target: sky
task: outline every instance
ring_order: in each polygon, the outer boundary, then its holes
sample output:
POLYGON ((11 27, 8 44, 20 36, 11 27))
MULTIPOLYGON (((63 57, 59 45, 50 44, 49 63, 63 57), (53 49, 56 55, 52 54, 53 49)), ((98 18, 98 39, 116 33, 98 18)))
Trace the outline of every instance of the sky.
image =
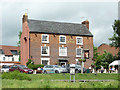
POLYGON ((28 13, 28 18, 31 19, 41 20, 54 21, 61 22, 80 23, 81 25, 81 22, 87 19, 89 20, 90 26, 89 24, 90 30, 90 32, 94 35, 93 40, 94 45, 97 46, 101 45, 103 43, 109 44, 111 42, 107 39, 113 36, 113 32, 112 25, 114 24, 114 20, 117 19, 118 19, 118 3, 116 0, 109 2, 108 1, 104 2, 105 1, 99 2, 101 1, 95 2, 94 0, 90 2, 87 1, 89 0, 84 0, 84 2, 78 1, 79 0, 61 1, 57 0, 59 1, 52 0, 51 2, 47 0, 43 1, 31 0, 24 1, 26 0, 17 0, 19 1, 11 0, 3 0, 0 4, 0 39, 0 45, 6 45, 17 46, 17 43, 19 39, 18 35, 20 30, 21 32, 22 30, 22 18, 23 14, 28 13))

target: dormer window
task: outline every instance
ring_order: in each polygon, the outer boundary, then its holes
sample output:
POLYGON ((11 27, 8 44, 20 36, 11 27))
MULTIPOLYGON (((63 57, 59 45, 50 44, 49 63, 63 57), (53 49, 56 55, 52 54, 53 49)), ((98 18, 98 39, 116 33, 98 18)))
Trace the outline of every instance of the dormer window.
POLYGON ((45 34, 42 34, 42 43, 49 43, 49 35, 45 34))
POLYGON ((0 49, 0 54, 4 54, 4 53, 2 49, 0 49))
POLYGON ((11 50, 12 54, 15 55, 19 55, 17 50, 11 50))
POLYGON ((60 37, 59 35, 59 43, 62 44, 66 44, 66 36, 61 35, 60 37))

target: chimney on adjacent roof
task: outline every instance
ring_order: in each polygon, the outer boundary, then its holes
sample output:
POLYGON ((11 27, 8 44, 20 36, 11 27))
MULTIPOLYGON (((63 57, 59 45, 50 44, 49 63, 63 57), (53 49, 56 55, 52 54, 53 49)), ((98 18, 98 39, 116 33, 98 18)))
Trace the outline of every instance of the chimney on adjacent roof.
POLYGON ((89 23, 88 19, 84 21, 83 20, 82 24, 85 24, 89 31, 89 23))
POLYGON ((26 12, 23 16, 22 21, 23 23, 27 21, 28 20, 28 16, 26 12))

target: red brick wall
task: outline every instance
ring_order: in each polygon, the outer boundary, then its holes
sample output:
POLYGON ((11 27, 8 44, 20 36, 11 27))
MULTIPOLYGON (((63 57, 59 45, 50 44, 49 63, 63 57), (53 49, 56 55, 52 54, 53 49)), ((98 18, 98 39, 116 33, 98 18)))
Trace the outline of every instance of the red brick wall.
MULTIPOLYGON (((53 34, 49 34, 49 43, 45 45, 50 47, 50 55, 48 56, 41 56, 41 46, 44 46, 44 43, 41 42, 41 33, 30 33, 30 56, 32 56, 32 60, 33 60, 35 64, 41 64, 41 58, 48 57, 46 58, 50 58, 50 64, 56 64, 54 63, 58 62, 58 58, 63 58, 59 56, 59 47, 60 47, 64 44, 60 45, 62 44, 59 44, 59 35, 55 35, 55 37, 53 34)), ((76 61, 76 48, 80 46, 76 45, 76 36, 72 36, 72 37, 68 35, 66 37, 66 45, 65 43, 64 47, 67 47, 67 56, 68 60, 70 63, 74 63, 75 65, 76 61)), ((86 69, 87 68, 91 65, 93 56, 93 37, 83 37, 83 45, 84 49, 89 49, 89 56, 90 58, 86 60, 85 65, 86 69)))
POLYGON ((112 46, 105 44, 103 44, 98 47, 98 52, 101 56, 104 52, 104 50, 105 50, 110 53, 114 55, 113 56, 116 54, 117 56, 118 51, 119 50, 114 47, 110 47, 112 46))
POLYGON ((20 46, 21 54, 21 63, 22 65, 26 65, 27 60, 28 62, 29 56, 29 30, 28 23, 25 21, 26 22, 22 23, 22 33, 20 41, 21 39, 21 48, 20 46), (27 40, 25 41, 24 37, 25 39, 25 36, 27 40))

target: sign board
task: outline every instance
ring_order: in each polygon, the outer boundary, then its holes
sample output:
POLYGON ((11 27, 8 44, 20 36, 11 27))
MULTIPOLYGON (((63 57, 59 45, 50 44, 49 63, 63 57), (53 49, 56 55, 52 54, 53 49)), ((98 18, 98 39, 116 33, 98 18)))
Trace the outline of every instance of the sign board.
POLYGON ((75 75, 75 64, 70 64, 70 75, 75 75))

